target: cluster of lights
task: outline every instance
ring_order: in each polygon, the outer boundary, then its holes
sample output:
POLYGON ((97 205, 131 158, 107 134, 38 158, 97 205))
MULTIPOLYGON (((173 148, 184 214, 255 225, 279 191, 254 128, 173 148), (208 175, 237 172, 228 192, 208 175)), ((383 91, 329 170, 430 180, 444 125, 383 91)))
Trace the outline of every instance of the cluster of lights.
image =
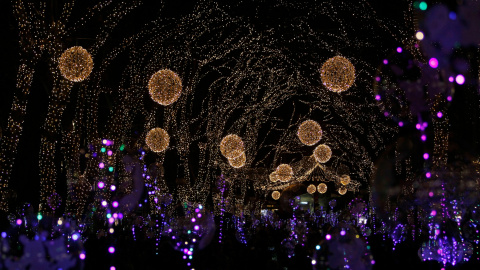
POLYGON ((282 182, 286 182, 290 181, 293 177, 293 171, 292 167, 288 164, 280 164, 276 169, 275 174, 276 172, 277 179, 282 182))
POLYGON ((330 147, 328 145, 322 144, 320 145, 318 145, 314 150, 313 154, 315 158, 315 160, 319 163, 325 163, 329 161, 332 155, 332 151, 330 147))
POLYGON ((347 58, 340 56, 336 56, 329 59, 322 65, 321 70, 321 79, 324 86, 331 91, 336 92, 343 92, 349 89, 353 84, 355 80, 355 68, 351 62, 347 58))
POLYGON ((228 159, 230 165, 234 168, 239 168, 243 167, 246 163, 246 159, 245 148, 243 141, 238 135, 234 134, 229 134, 223 138, 220 144, 220 150, 223 156, 228 159))
POLYGON ((304 144, 308 146, 310 146, 314 145, 320 141, 322 137, 322 131, 321 127, 316 121, 312 120, 305 120, 299 127, 297 133, 297 135, 300 141, 304 144))
POLYGON ((166 150, 170 142, 170 137, 169 135, 164 129, 160 128, 154 128, 149 131, 147 135, 146 134, 145 142, 149 148, 153 151, 158 153, 166 150))
POLYGON ((180 96, 182 92, 182 83, 180 77, 176 73, 172 71, 167 69, 159 70, 159 71, 152 75, 148 83, 149 94, 154 101, 163 106, 167 106, 177 101, 180 96))
POLYGON ((58 61, 58 66, 62 76, 66 79, 75 82, 80 82, 86 79, 90 74, 93 68, 93 60, 91 55, 87 50, 80 46, 74 46, 64 51, 60 57, 58 61))

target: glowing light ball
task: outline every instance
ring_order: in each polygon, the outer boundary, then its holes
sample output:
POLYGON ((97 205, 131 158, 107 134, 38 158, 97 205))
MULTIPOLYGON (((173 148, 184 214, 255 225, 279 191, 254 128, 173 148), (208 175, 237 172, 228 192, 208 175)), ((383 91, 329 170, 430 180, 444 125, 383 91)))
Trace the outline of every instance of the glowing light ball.
POLYGON ((465 82, 465 77, 462 75, 460 74, 456 76, 455 81, 458 83, 456 84, 463 85, 465 82))
POLYGON ((313 194, 316 190, 316 186, 312 184, 307 187, 307 191, 309 194, 313 194))
POLYGON ((148 147, 153 151, 158 153, 159 152, 165 151, 169 144, 170 139, 168 134, 164 129, 160 128, 152 128, 148 133, 146 137, 145 141, 148 147))
POLYGON ((318 163, 325 163, 329 161, 332 155, 332 152, 329 146, 324 144, 321 144, 316 147, 313 153, 313 154, 315 158, 318 163))
POLYGON ((154 101, 163 106, 167 106, 173 103, 180 97, 182 90, 182 83, 180 77, 176 73, 172 71, 167 69, 159 70, 159 71, 152 75, 148 83, 149 94, 154 101))
POLYGON ((424 35, 423 32, 419 31, 418 31, 415 36, 416 36, 417 40, 423 40, 424 39, 424 35))
POLYGON ((227 158, 228 159, 233 159, 238 157, 244 153, 244 144, 241 138, 237 135, 233 134, 229 134, 223 138, 220 144, 220 150, 223 156, 227 158))
POLYGON ((351 180, 349 175, 343 175, 342 177, 341 175, 340 182, 343 185, 347 185, 349 184, 351 180))
POLYGON ((327 185, 324 183, 320 183, 317 187, 317 189, 320 194, 324 194, 327 190, 327 185))
POLYGON ((275 182, 279 181, 277 175, 275 171, 273 172, 269 175, 269 179, 271 182, 275 182))
POLYGON ((336 56, 329 59, 322 65, 321 70, 321 79, 324 86, 331 91, 339 93, 347 90, 351 87, 355 80, 355 69, 352 63, 348 59, 341 56, 336 56))
POLYGON ((343 186, 339 188, 338 191, 339 194, 342 195, 346 194, 347 190, 347 188, 343 186))
POLYGON ((311 120, 307 120, 303 122, 302 122, 299 127, 297 133, 297 135, 300 141, 304 144, 308 146, 311 146, 317 143, 321 139, 322 135, 322 131, 321 126, 315 121, 311 120))
POLYGON ((272 197, 274 200, 278 200, 279 199, 281 194, 280 193, 279 191, 273 191, 272 193, 272 197))
POLYGON ((239 157, 232 159, 228 159, 230 165, 235 168, 240 168, 244 166, 246 162, 246 157, 245 153, 242 153, 239 157))
POLYGON ((290 165, 286 164, 282 164, 277 167, 276 172, 278 180, 282 182, 286 182, 290 180, 293 176, 293 171, 290 165))
POLYGON ((89 52, 80 46, 75 46, 70 48, 63 52, 58 61, 58 66, 60 70, 61 75, 66 79, 70 81, 76 82, 80 82, 86 79, 90 74, 93 68, 93 61, 92 57, 89 52))

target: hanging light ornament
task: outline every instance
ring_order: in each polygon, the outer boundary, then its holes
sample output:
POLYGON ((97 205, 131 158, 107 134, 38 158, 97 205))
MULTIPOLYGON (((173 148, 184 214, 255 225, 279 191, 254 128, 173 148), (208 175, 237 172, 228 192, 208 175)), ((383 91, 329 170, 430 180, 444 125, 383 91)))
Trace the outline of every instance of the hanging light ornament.
POLYGON ((332 152, 329 146, 324 144, 321 144, 316 147, 313 154, 315 158, 318 163, 325 163, 329 161, 332 155, 332 152))
POLYGON ((155 128, 151 130, 150 130, 147 135, 145 140, 147 145, 152 151, 156 152, 160 152, 164 151, 168 147, 170 138, 168 134, 164 129, 160 128, 155 128))
POLYGON ((307 120, 303 122, 302 123, 298 128, 297 135, 298 137, 302 143, 308 146, 311 146, 317 143, 321 139, 322 135, 322 131, 321 126, 315 121, 311 120, 307 120))
POLYGON ((277 173, 276 175, 276 171, 275 171, 271 173, 270 172, 269 179, 271 182, 275 182, 279 181, 278 178, 277 173))
POLYGON ((80 82, 86 79, 90 74, 93 68, 93 60, 91 55, 87 50, 80 46, 74 46, 64 51, 60 57, 58 61, 58 66, 60 70, 61 75, 66 79, 75 82, 80 82))
POLYGON ((327 185, 324 183, 320 183, 317 187, 317 189, 320 194, 324 194, 327 190, 327 185))
POLYGON ((230 165, 235 168, 240 168, 244 166, 246 162, 246 156, 244 152, 239 156, 237 157, 232 159, 228 159, 230 165))
POLYGON ((307 187, 307 191, 309 194, 313 194, 316 190, 316 186, 312 184, 311 184, 307 187))
POLYGON ((154 101, 163 106, 167 106, 173 103, 180 97, 182 90, 182 83, 180 77, 176 73, 172 71, 167 69, 159 70, 159 71, 152 75, 148 83, 149 94, 154 101))
POLYGON ((223 156, 227 158, 228 159, 233 159, 238 157, 244 153, 244 144, 241 138, 237 135, 233 134, 229 134, 223 138, 220 144, 220 150, 223 156))
POLYGON ((351 180, 349 175, 344 175, 340 177, 340 183, 343 185, 347 185, 349 184, 351 180))
POLYGON ((272 193, 272 197, 274 200, 278 200, 279 199, 281 194, 280 193, 279 191, 273 191, 272 193))
POLYGON ((352 63, 347 59, 341 56, 336 56, 329 59, 322 65, 321 70, 321 79, 324 86, 331 91, 339 93, 347 90, 351 87, 355 80, 355 69, 352 63))
POLYGON ((338 189, 338 193, 341 195, 342 195, 346 194, 347 190, 347 188, 343 186, 342 186, 338 189))
POLYGON ((286 164, 282 164, 277 167, 276 172, 278 180, 282 182, 288 182, 293 176, 293 171, 290 165, 286 164))

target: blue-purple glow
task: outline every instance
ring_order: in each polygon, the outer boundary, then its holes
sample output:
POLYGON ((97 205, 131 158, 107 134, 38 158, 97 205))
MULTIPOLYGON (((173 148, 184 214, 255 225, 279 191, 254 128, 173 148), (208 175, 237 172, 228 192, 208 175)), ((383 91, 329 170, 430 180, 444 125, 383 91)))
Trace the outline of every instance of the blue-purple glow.
POLYGON ((437 68, 438 66, 438 60, 435 58, 431 58, 429 61, 429 66, 432 68, 437 68))

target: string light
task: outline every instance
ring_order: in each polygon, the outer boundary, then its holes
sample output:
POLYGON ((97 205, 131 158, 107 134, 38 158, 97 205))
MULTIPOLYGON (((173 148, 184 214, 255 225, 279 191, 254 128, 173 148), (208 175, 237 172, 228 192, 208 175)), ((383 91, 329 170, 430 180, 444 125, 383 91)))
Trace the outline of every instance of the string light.
POLYGON ((220 150, 223 156, 227 158, 228 159, 233 159, 238 157, 243 154, 245 150, 244 148, 244 144, 241 138, 237 135, 233 134, 229 134, 223 138, 220 144, 220 150))
POLYGON ((299 127, 297 133, 298 138, 299 138, 302 143, 308 146, 311 146, 317 143, 321 139, 322 135, 322 131, 321 127, 316 121, 310 120, 305 120, 299 127))
POLYGON ((279 181, 278 178, 277 173, 276 175, 276 171, 275 171, 271 173, 270 172, 269 179, 270 181, 274 183, 275 182, 279 181))
POLYGON ((164 129, 160 128, 154 128, 149 131, 146 137, 145 141, 148 146, 152 151, 157 152, 161 152, 165 151, 169 144, 170 140, 170 138, 168 134, 164 129))
POLYGON ((344 175, 340 177, 340 183, 343 185, 347 185, 349 184, 351 180, 349 175, 344 175))
POLYGON ((63 77, 73 82, 80 82, 86 79, 90 74, 93 68, 93 60, 91 55, 87 50, 80 46, 75 46, 70 48, 63 52, 58 62, 58 66, 63 77))
POLYGON ((163 106, 167 106, 175 102, 180 96, 182 92, 182 83, 180 77, 176 73, 172 71, 167 69, 159 70, 159 71, 152 75, 148 83, 149 94, 154 101, 163 106))
POLYGON ((278 191, 273 191, 272 193, 272 197, 274 200, 278 200, 280 197, 281 193, 278 191))
POLYGON ((324 183, 320 183, 317 187, 318 192, 321 194, 322 194, 326 193, 327 189, 327 185, 324 183))
POLYGON ((241 155, 237 157, 232 159, 228 159, 230 165, 235 168, 239 168, 243 167, 246 163, 246 157, 245 153, 242 153, 241 155))
POLYGON ((325 163, 329 161, 332 155, 332 152, 329 146, 324 144, 321 144, 316 147, 313 154, 315 158, 315 160, 319 163, 325 163))
POLYGON ((309 194, 313 194, 316 190, 316 186, 312 184, 311 184, 307 187, 307 191, 309 194))
POLYGON ((355 69, 352 63, 347 59, 341 56, 336 56, 329 59, 322 65, 321 70, 321 79, 324 86, 331 91, 339 93, 347 90, 351 87, 355 80, 355 69))
POLYGON ((341 195, 342 195, 346 194, 347 190, 347 188, 343 186, 342 186, 338 189, 338 193, 341 195))
POLYGON ((277 179, 282 182, 288 182, 293 176, 293 170, 291 166, 287 164, 280 164, 276 169, 277 179))

